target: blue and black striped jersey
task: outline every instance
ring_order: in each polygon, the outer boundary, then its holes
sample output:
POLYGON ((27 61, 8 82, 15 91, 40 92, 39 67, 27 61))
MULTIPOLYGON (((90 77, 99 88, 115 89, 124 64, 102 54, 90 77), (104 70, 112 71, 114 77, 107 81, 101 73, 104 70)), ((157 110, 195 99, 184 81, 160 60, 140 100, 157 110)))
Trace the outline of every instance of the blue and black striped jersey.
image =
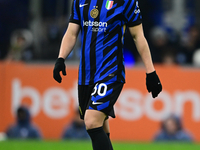
POLYGON ((123 54, 123 49, 122 51, 123 43, 123 36, 126 30, 126 26, 130 27, 135 26, 141 24, 141 15, 137 0, 74 0, 72 5, 72 9, 70 18, 70 22, 73 23, 79 24, 81 28, 81 38, 82 42, 79 71, 79 85, 91 85, 99 81, 112 81, 125 82, 125 74, 123 54))

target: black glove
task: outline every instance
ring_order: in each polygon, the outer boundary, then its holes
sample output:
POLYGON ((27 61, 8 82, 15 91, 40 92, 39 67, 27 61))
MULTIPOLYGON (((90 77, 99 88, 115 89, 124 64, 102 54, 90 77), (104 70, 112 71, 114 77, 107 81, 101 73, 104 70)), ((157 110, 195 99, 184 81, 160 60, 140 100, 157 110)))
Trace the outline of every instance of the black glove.
POLYGON ((158 96, 158 95, 162 90, 162 85, 157 74, 156 75, 156 71, 153 72, 148 74, 146 74, 146 86, 149 93, 151 92, 152 93, 152 97, 154 98, 158 96))
POLYGON ((66 61, 62 58, 58 58, 56 61, 53 72, 53 77, 57 82, 61 83, 62 79, 60 75, 60 71, 62 71, 62 73, 65 77, 66 75, 66 69, 64 61, 66 61))

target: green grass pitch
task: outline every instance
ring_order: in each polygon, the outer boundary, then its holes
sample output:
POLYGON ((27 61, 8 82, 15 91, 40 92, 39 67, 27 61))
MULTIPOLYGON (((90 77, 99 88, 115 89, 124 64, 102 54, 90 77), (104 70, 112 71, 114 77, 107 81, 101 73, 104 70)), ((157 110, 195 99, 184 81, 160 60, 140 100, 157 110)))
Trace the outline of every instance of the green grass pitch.
MULTIPOLYGON (((90 141, 1 141, 0 144, 0 150, 92 150, 91 144, 90 141)), ((185 143, 136 143, 118 142, 114 142, 113 144, 114 150, 200 150, 200 146, 199 144, 185 143)))

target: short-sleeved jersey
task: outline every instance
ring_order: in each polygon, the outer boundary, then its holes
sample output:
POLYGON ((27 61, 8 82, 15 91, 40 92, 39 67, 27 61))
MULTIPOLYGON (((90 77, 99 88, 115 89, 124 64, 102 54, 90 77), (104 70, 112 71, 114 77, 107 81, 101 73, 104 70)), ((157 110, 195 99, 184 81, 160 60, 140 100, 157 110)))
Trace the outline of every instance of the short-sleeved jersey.
POLYGON ((81 43, 82 41, 81 51, 79 71, 79 85, 91 85, 97 82, 102 81, 125 82, 125 74, 123 52, 122 48, 123 46, 123 36, 126 30, 126 26, 130 27, 135 26, 141 24, 141 15, 137 0, 74 0, 72 5, 72 9, 70 18, 70 22, 73 23, 79 24, 81 28, 81 43))

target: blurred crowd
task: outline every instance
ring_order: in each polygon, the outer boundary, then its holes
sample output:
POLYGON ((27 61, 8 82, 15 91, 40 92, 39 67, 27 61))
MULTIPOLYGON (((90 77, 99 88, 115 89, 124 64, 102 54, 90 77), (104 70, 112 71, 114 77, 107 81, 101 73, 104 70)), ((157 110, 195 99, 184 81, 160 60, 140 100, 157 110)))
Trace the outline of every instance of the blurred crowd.
MULTIPOLYGON (((10 124, 5 132, 5 134, 4 139, 8 138, 9 139, 34 139, 41 140, 42 138, 42 134, 38 127, 34 124, 31 118, 32 118, 30 113, 28 107, 27 107, 23 105, 17 108, 15 116, 16 116, 15 122, 11 126, 10 124)), ((193 138, 190 132, 186 130, 185 129, 180 117, 179 117, 172 114, 163 119, 163 120, 160 124, 160 128, 153 139, 154 142, 193 142, 193 138)), ((77 109, 74 114, 74 116, 70 123, 64 128, 62 133, 61 134, 60 138, 64 140, 89 140, 89 136, 86 130, 85 126, 84 121, 80 119, 79 112, 77 109)), ((2 140, 1 136, 0 140, 2 140)))
POLYGON ((64 33, 67 27, 68 20, 68 16, 70 11, 69 2, 71 6, 71 0, 41 0, 37 1, 33 0, 0 0, 0 59, 17 60, 29 61, 40 60, 53 60, 57 57, 61 40, 64 33))
MULTIPOLYGON (((39 140, 42 139, 42 134, 38 127, 32 122, 32 118, 29 110, 27 106, 22 105, 17 108, 15 116, 16 116, 16 120, 13 124, 9 125, 5 132, 5 134, 4 139, 8 138, 9 139, 35 139, 39 140)), ((86 130, 83 120, 81 120, 79 115, 79 111, 76 111, 74 115, 74 117, 71 121, 69 125, 66 126, 63 130, 61 137, 61 139, 66 140, 85 140, 89 139, 89 136, 86 130)), ((0 137, 0 142, 2 139, 2 137, 0 137)))
MULTIPOLYGON (((199 66, 200 54, 200 30, 197 18, 197 15, 195 15, 195 4, 196 4, 195 0, 179 0, 175 1, 171 0, 148 0, 144 1, 140 0, 140 6, 142 11, 144 32, 150 47, 154 63, 160 63, 168 65, 192 65, 199 66)), ((134 60, 138 63, 142 62, 135 48, 131 43, 133 43, 132 38, 131 40, 131 36, 128 31, 125 37, 125 50, 130 52, 124 52, 127 56, 132 52, 133 56, 132 60, 134 60)), ((127 58, 127 62, 131 60, 130 58, 127 58)), ((126 55, 124 60, 126 61, 126 55)))
POLYGON ((192 136, 189 132, 185 130, 182 123, 181 118, 174 115, 169 115, 167 118, 163 119, 162 123, 161 121, 161 128, 159 132, 155 135, 154 141, 157 142, 175 141, 176 142, 191 142, 193 141, 193 137, 192 136))
POLYGON ((27 107, 22 106, 18 108, 16 112, 16 123, 13 123, 15 124, 9 126, 6 132, 6 136, 10 139, 41 139, 41 134, 39 130, 36 126, 32 124, 31 120, 31 116, 29 111, 27 107))
MULTIPOLYGON (((34 61, 38 60, 43 61, 52 61, 56 59, 58 54, 61 39, 67 28, 68 20, 70 12, 70 7, 72 0, 42 0, 38 1, 32 0, 0 0, 0 59, 20 61, 34 61)), ((181 65, 191 65, 200 66, 200 31, 198 22, 196 12, 196 0, 179 0, 175 1, 171 0, 138 0, 142 11, 144 31, 152 52, 153 61, 156 63, 160 63, 168 65, 172 65, 176 64, 181 65)), ((140 64, 141 60, 136 49, 133 41, 128 30, 125 35, 124 56, 126 64, 132 66, 136 64, 140 64)), ((81 42, 80 44, 80 37, 76 46, 68 59, 74 61, 78 62, 81 42)))

